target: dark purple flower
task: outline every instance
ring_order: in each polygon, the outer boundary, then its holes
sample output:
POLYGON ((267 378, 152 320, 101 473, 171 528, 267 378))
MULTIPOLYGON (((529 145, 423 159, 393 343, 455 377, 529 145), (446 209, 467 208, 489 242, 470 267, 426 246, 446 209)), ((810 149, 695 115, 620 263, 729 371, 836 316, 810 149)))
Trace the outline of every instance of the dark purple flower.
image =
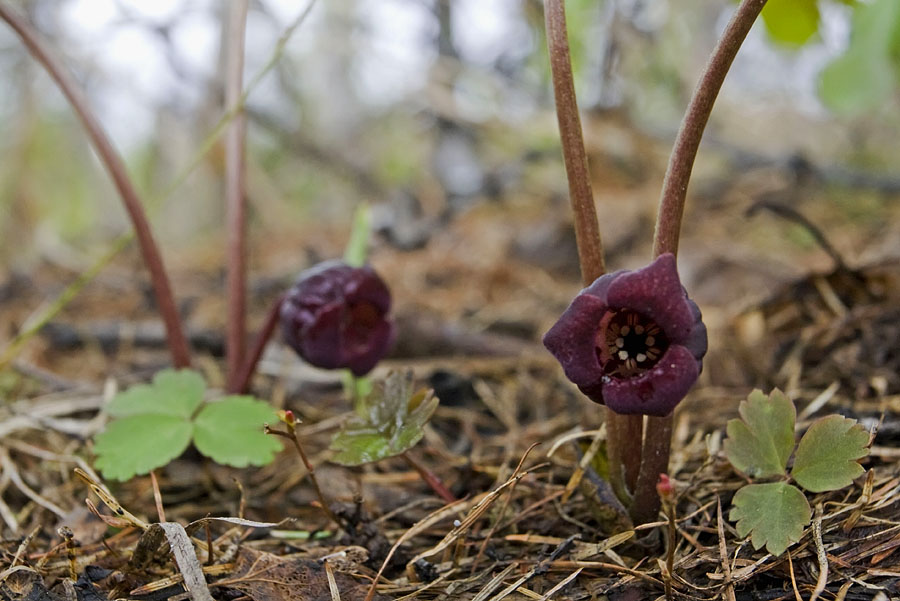
POLYGON ((386 353, 393 339, 394 327, 388 316, 391 304, 391 295, 386 285, 370 266, 354 267, 340 261, 329 261, 304 271, 285 297, 280 310, 280 322, 285 341, 305 360, 313 365, 324 368, 349 368, 357 377, 368 373, 386 353))
POLYGON ((687 295, 680 282, 674 255, 666 253, 660 256, 648 266, 635 271, 623 270, 601 276, 577 295, 569 307, 543 338, 544 344, 563 366, 566 376, 590 398, 621 414, 668 415, 683 398, 697 379, 702 369, 702 359, 707 350, 707 332, 698 307, 687 295))

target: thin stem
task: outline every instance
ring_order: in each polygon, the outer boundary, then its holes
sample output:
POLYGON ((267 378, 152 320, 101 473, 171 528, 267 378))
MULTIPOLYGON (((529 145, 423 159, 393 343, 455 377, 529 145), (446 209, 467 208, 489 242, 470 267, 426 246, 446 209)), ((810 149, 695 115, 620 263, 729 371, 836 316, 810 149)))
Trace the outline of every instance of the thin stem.
POLYGON ((248 388, 251 379, 267 344, 273 333, 279 321, 280 309, 284 299, 284 295, 280 295, 269 309, 260 331, 257 335, 250 351, 247 355, 235 379, 233 393, 244 393, 248 388))
POLYGON ((574 217, 575 230, 583 281, 586 286, 605 273, 605 266, 601 240, 575 93, 567 34, 564 0, 547 0, 545 6, 545 18, 552 79, 564 159, 574 217))
MULTIPOLYGON (((766 3, 766 0, 742 0, 727 26, 715 49, 695 90, 679 130, 666 172, 656 225, 653 250, 653 257, 669 252, 677 255, 680 230, 688 184, 703 132, 717 96, 732 63, 747 34, 766 3)), ((673 415, 666 417, 650 417, 647 424, 641 466, 635 490, 635 503, 630 510, 636 524, 654 520, 659 512, 659 498, 653 491, 659 474, 668 471, 668 466, 673 415)))
POLYGON ((226 133, 225 144, 225 192, 227 237, 226 260, 227 269, 226 282, 227 295, 226 354, 228 392, 239 392, 237 387, 245 349, 246 327, 246 220, 245 165, 246 115, 241 103, 245 44, 245 32, 249 0, 232 0, 228 16, 228 27, 227 66, 225 96, 225 107, 239 107, 226 133))
POLYGON ((0 16, 19 36, 31 54, 47 71, 63 93, 81 121, 96 152, 113 180, 132 223, 145 264, 149 272, 156 302, 167 332, 167 340, 174 365, 179 368, 191 365, 189 349, 161 255, 155 242, 139 196, 128 174, 124 163, 89 108, 86 100, 76 84, 30 24, 4 4, 0 3, 0 16))
MULTIPOLYGON (((288 43, 304 21, 317 1, 311 0, 307 6, 287 28, 279 39, 268 61, 249 83, 240 98, 238 104, 230 107, 207 136, 188 164, 179 171, 170 183, 151 205, 158 204, 172 195, 203 162, 235 115, 263 79, 278 63, 288 43)), ((37 317, 30 321, 31 325, 19 332, 0 354, 0 369, 4 368, 18 353, 23 346, 45 325, 63 310, 69 302, 77 296, 132 240, 135 232, 129 231, 119 236, 110 249, 72 283, 65 288, 37 317)))
POLYGON ((448 503, 453 503, 457 501, 456 497, 452 493, 443 483, 438 476, 431 471, 423 464, 411 456, 410 452, 404 452, 401 455, 406 462, 417 472, 425 483, 429 485, 435 493, 448 503))
MULTIPOLYGON (((552 79, 562 147, 574 218, 575 231, 583 282, 586 287, 606 272, 601 240, 574 86, 567 33, 564 0, 547 0, 545 4, 545 18, 552 79)), ((641 416, 624 416, 607 409, 607 448, 609 455, 611 485, 623 503, 628 504, 627 472, 635 473, 641 454, 641 416)))
POLYGON ((727 26, 715 49, 695 90, 679 130, 666 172, 656 225, 653 250, 653 257, 669 252, 676 254, 687 189, 696 156, 705 127, 717 96, 732 63, 745 38, 765 4, 767 0, 742 0, 727 26))
POLYGON ((637 525, 653 521, 657 518, 660 507, 660 499, 656 489, 656 484, 659 480, 659 475, 666 472, 668 467, 672 434, 672 415, 664 417, 648 416, 640 469, 634 491, 634 500, 630 510, 633 522, 637 525))
POLYGON ((338 525, 342 524, 338 517, 332 511, 320 487, 317 479, 315 475, 315 469, 308 459, 297 435, 295 426, 292 424, 287 424, 287 432, 273 429, 266 424, 265 431, 268 434, 280 436, 291 440, 303 463, 307 471, 322 509, 329 519, 338 525))

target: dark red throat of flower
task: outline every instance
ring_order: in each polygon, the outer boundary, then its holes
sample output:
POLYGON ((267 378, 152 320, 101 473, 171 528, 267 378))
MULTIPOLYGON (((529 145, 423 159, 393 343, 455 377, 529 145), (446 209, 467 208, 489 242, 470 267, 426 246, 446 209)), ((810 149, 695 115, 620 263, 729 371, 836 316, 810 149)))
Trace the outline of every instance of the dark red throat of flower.
POLYGON ((613 313, 605 328, 601 328, 597 335, 596 345, 598 356, 607 376, 630 377, 648 370, 656 364, 669 346, 669 342, 663 331, 654 321, 639 313, 627 309, 613 313))
POLYGON ((377 309, 370 303, 363 301, 352 305, 349 311, 345 315, 344 329, 348 339, 346 342, 350 344, 356 344, 365 347, 369 344, 369 340, 375 330, 376 326, 380 323, 381 316, 377 309))

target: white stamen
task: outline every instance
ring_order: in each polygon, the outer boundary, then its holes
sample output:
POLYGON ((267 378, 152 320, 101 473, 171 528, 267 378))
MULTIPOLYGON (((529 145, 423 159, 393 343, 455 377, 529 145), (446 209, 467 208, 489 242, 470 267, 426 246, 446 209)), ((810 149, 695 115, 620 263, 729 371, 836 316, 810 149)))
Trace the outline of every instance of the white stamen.
POLYGON ((628 359, 628 352, 624 350, 620 350, 618 353, 618 357, 619 359, 624 361, 624 360, 628 359))
POLYGON ((624 338, 620 337, 617 337, 615 341, 615 345, 620 349, 624 347, 624 338))
POLYGON ((655 338, 652 336, 647 336, 645 340, 645 344, 649 347, 654 345, 655 343, 655 338))
POLYGON ((636 357, 637 362, 642 362, 646 360, 647 358, 648 357, 644 354, 642 353, 638 353, 636 357))

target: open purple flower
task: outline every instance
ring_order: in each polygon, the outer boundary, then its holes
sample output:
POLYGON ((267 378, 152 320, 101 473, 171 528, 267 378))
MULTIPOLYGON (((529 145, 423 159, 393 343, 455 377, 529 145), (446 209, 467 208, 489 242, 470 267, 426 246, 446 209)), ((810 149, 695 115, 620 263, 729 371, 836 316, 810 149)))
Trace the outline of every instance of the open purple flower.
POLYGON ((285 341, 305 360, 313 365, 327 369, 348 368, 358 377, 368 373, 386 353, 393 339, 394 327, 388 316, 391 304, 391 295, 386 285, 370 266, 354 267, 340 261, 329 261, 304 271, 285 297, 280 310, 280 322, 285 341))
POLYGON ((635 271, 623 270, 601 276, 578 294, 565 312, 543 338, 544 344, 563 366, 566 376, 593 401, 604 404, 619 414, 668 415, 683 398, 699 376, 707 346, 707 332, 698 307, 687 295, 680 282, 674 255, 666 253, 660 256, 648 266, 635 271))

